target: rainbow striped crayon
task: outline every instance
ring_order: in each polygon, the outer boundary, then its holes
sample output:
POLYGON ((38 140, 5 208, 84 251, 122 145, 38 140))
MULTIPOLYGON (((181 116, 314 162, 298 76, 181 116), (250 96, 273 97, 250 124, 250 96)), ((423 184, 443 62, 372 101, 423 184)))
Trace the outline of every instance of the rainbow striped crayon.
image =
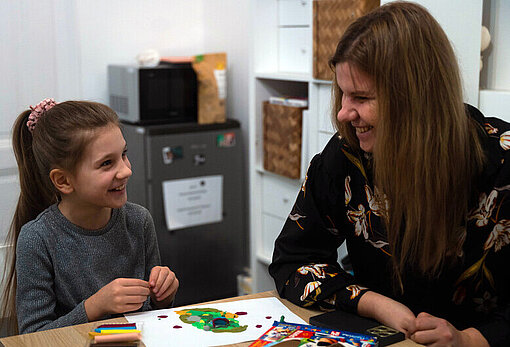
POLYGON ((99 333, 126 333, 141 332, 140 330, 132 329, 94 329, 94 332, 99 333))
POLYGON ((136 330, 136 327, 110 327, 106 328, 97 328, 93 330, 97 332, 102 332, 99 330, 136 330))
POLYGON ((118 335, 136 333, 141 333, 141 331, 139 330, 106 330, 99 332, 93 331, 95 332, 90 332, 88 333, 91 337, 95 336, 108 335, 118 335))

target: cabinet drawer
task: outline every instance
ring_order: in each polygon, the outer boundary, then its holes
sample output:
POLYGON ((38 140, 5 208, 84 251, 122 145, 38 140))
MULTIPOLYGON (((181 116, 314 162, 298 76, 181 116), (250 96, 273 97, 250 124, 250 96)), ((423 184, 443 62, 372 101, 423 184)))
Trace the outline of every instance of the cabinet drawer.
POLYGON ((310 27, 278 27, 279 39, 279 44, 278 64, 280 72, 301 73, 309 73, 311 65, 311 60, 310 27))
POLYGON ((312 1, 310 0, 278 0, 278 22, 279 26, 310 26, 309 19, 308 19, 311 12, 310 6, 312 1))
POLYGON ((285 222, 284 219, 277 218, 271 215, 263 214, 263 225, 261 245, 262 247, 262 255, 265 257, 271 258, 273 253, 274 247, 274 243, 276 239, 280 233, 285 222))
POLYGON ((336 132, 332 124, 331 117, 332 108, 331 103, 331 85, 320 85, 318 94, 319 120, 319 130, 323 132, 334 133, 336 132))
POLYGON ((278 177, 264 176, 262 181, 263 189, 262 187, 263 197, 263 212, 264 212, 285 220, 290 213, 300 188, 300 183, 290 182, 285 179, 281 179, 278 177))

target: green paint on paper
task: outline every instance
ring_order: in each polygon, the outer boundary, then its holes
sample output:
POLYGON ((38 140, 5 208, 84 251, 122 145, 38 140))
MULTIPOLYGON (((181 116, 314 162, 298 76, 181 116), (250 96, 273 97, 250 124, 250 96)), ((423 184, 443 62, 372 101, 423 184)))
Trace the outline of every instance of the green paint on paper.
POLYGON ((174 312, 179 315, 179 319, 183 322, 205 331, 211 331, 215 333, 220 333, 225 332, 236 333, 244 331, 247 329, 248 325, 240 326, 239 321, 234 318, 238 318, 237 314, 219 310, 212 308, 194 308, 174 312))

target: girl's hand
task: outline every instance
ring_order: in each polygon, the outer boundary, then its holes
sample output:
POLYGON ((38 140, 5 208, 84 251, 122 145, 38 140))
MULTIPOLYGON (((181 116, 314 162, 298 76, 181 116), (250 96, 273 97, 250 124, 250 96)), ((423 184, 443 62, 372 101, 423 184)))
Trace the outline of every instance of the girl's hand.
POLYGON ((415 321, 416 330, 410 337, 414 342, 429 346, 449 346, 454 347, 458 346, 467 347, 471 346, 482 347, 490 347, 487 341, 476 328, 471 328, 461 331, 457 330, 454 326, 444 319, 436 317, 422 311, 417 317, 415 321))
POLYGON ((408 337, 415 331, 415 317, 412 311, 406 306, 390 298, 377 293, 376 292, 368 291, 361 298, 358 304, 358 314, 367 317, 372 318, 387 326, 402 332, 408 337))
POLYGON ((150 293, 149 287, 149 283, 143 280, 130 278, 117 278, 103 287, 97 292, 86 300, 84 304, 89 321, 97 320, 108 314, 123 313, 140 309, 150 293))
POLYGON ((174 273, 167 267, 156 266, 152 268, 151 273, 149 278, 150 294, 154 304, 159 308, 169 307, 174 298, 176 293, 179 286, 179 282, 174 273))

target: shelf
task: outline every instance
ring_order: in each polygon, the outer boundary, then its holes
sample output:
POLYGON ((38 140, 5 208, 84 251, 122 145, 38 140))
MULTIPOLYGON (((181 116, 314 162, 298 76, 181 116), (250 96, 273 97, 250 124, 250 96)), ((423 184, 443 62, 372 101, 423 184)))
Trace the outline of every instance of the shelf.
POLYGON ((309 82, 311 78, 308 74, 297 74, 291 73, 271 72, 259 72, 255 74, 256 79, 260 79, 281 80, 286 81, 305 82, 309 82))
POLYGON ((320 129, 319 132, 319 134, 322 134, 327 135, 331 137, 337 132, 333 131, 328 131, 320 129))
POLYGON ((265 175, 269 175, 274 177, 278 177, 278 178, 287 180, 291 181, 300 182, 305 178, 303 177, 302 177, 295 179, 291 178, 281 175, 275 173, 270 171, 265 170, 263 167, 257 165, 255 169, 258 173, 265 175))
POLYGON ((333 82, 329 80, 313 79, 312 78, 312 82, 318 84, 323 84, 327 85, 327 84, 331 85, 332 83, 333 82))

